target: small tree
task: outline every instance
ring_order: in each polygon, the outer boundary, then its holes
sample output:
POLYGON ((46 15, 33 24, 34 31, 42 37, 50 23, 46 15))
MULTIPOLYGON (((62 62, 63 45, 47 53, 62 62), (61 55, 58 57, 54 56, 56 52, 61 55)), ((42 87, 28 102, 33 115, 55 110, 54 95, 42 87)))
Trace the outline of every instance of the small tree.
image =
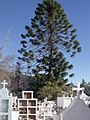
POLYGON ((73 74, 69 74, 68 71, 69 70, 73 68, 73 65, 70 65, 69 63, 64 56, 64 52, 68 52, 72 58, 76 53, 81 51, 80 43, 76 39, 76 29, 73 29, 73 27, 68 20, 66 15, 64 12, 64 10, 59 3, 54 0, 43 0, 43 3, 41 4, 39 3, 37 9, 36 7, 35 16, 32 20, 31 18, 31 26, 25 26, 25 28, 27 31, 27 33, 25 34, 21 34, 21 37, 24 39, 21 41, 22 47, 19 51, 22 55, 22 56, 18 58, 23 61, 27 67, 29 71, 30 72, 35 76, 36 82, 37 83, 36 86, 38 86, 36 90, 38 94, 38 95, 43 96, 43 94, 48 97, 53 98, 53 96, 57 96, 57 95, 62 93, 62 91, 66 91, 67 86, 66 84, 68 80, 66 77, 68 74, 70 78, 71 76, 72 78, 73 74))

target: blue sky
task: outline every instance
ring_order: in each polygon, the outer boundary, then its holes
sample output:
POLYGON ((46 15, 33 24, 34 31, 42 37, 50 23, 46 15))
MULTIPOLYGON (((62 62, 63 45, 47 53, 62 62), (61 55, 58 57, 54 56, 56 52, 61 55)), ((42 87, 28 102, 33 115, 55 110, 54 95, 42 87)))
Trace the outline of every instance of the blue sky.
MULTIPOLYGON (((90 46, 90 0, 57 0, 63 7, 67 15, 69 20, 77 30, 77 35, 78 35, 77 39, 80 41, 82 48, 82 52, 74 57, 75 58, 70 58, 68 55, 68 59, 73 65, 74 63, 74 67, 73 71, 75 74, 74 78, 71 80, 69 80, 77 84, 77 81, 82 81, 80 80, 84 79, 89 82, 90 80, 90 72, 89 74, 90 68, 90 56, 89 52, 90 46)), ((37 3, 43 1, 41 0, 0 0, 0 45, 1 47, 3 42, 7 37, 8 34, 8 44, 5 50, 4 49, 4 54, 8 54, 9 55, 14 54, 18 55, 17 51, 20 47, 20 42, 21 38, 20 35, 21 33, 25 33, 25 28, 24 30, 25 25, 30 25, 30 19, 33 18, 34 14, 34 11, 37 5, 37 3)))

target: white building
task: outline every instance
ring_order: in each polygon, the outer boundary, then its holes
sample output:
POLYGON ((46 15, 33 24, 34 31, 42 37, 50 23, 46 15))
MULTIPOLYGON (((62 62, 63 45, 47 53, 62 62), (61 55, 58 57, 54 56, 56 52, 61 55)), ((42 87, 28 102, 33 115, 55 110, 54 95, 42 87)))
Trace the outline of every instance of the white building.
POLYGON ((62 109, 63 109, 67 108, 70 104, 70 103, 76 98, 71 95, 72 96, 64 96, 64 95, 61 97, 57 97, 57 106, 62 109))
POLYGON ((63 109, 67 108, 70 104, 75 98, 79 97, 84 100, 84 102, 87 103, 87 101, 85 102, 86 99, 88 96, 84 94, 83 90, 84 90, 83 86, 81 89, 80 84, 79 82, 77 86, 78 87, 73 87, 72 91, 73 91, 71 95, 67 96, 63 95, 62 97, 57 97, 57 106, 62 109, 63 109), (73 94, 74 91, 76 91, 77 95, 75 97, 73 94), (80 93, 81 93, 81 94, 80 95, 80 93))
MULTIPOLYGON (((18 120, 19 115, 17 109, 16 111, 16 106, 14 105, 13 107, 13 102, 14 104, 13 99, 15 97, 12 97, 12 94, 10 94, 8 89, 6 87, 7 83, 4 79, 3 83, 1 83, 3 86, 1 90, 0 88, 0 120, 18 120)), ((16 105, 16 102, 15 103, 16 105)))
POLYGON ((9 91, 6 87, 7 84, 4 79, 4 82, 2 84, 3 86, 1 90, 0 88, 0 120, 12 120, 12 114, 11 116, 12 110, 12 94, 9 94, 9 91))
POLYGON ((72 94, 69 98, 68 95, 66 98, 65 96, 57 98, 57 105, 59 109, 59 111, 56 117, 56 120, 89 120, 90 118, 90 108, 88 106, 90 103, 90 97, 87 96, 83 91, 84 88, 80 88, 80 85, 77 86, 79 87, 72 88, 74 89, 72 90, 77 92, 77 96, 73 97, 71 96, 73 96, 72 94))
POLYGON ((2 84, 3 86, 1 90, 0 91, 0 120, 19 120, 17 119, 24 120, 36 120, 37 118, 37 99, 35 98, 33 98, 33 91, 23 91, 22 94, 22 98, 12 97, 12 94, 10 94, 8 89, 6 87, 7 84, 5 80, 4 81, 2 84))

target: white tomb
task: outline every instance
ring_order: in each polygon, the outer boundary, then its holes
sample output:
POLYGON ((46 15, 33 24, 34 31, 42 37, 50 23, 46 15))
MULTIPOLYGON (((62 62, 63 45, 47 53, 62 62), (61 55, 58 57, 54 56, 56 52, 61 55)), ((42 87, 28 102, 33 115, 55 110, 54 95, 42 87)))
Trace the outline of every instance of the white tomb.
POLYGON ((83 91, 84 88, 80 88, 80 84, 77 85, 79 86, 72 88, 74 89, 72 90, 77 92, 77 96, 73 97, 72 98, 72 94, 71 97, 65 97, 65 96, 57 98, 57 105, 60 110, 59 111, 59 112, 56 117, 56 120, 89 120, 90 118, 90 108, 88 108, 88 103, 90 103, 90 97, 87 96, 83 91))
POLYGON ((84 88, 85 87, 80 87, 80 83, 78 83, 77 87, 73 87, 72 90, 72 94, 70 96, 66 96, 64 95, 61 97, 57 97, 57 107, 61 109, 63 109, 67 108, 70 104, 75 98, 80 97, 80 91, 82 95, 84 88), (77 95, 75 96, 73 96, 73 92, 76 91, 77 95))
POLYGON ((71 96, 67 96, 63 95, 62 97, 57 97, 57 107, 61 109, 63 109, 67 108, 70 104, 75 98, 75 96, 74 98, 71 94, 71 96))
POLYGON ((37 120, 37 99, 33 97, 33 91, 22 91, 22 98, 19 98, 18 100, 18 104, 19 118, 21 120, 37 120))
POLYGON ((48 101, 48 100, 47 96, 44 100, 44 102, 39 102, 38 105, 38 114, 37 119, 40 120, 49 120, 50 119, 55 120, 55 118, 54 118, 56 114, 56 110, 55 112, 54 108, 56 105, 54 101, 48 101))
POLYGON ((62 118, 59 120, 90 120, 90 110, 86 105, 84 101, 78 97, 79 98, 74 99, 72 103, 70 104, 68 108, 67 108, 62 112, 60 117, 62 118))
POLYGON ((7 85, 9 84, 4 80, 1 84, 3 85, 2 89, 0 89, 0 120, 18 120, 19 115, 17 110, 17 106, 14 105, 13 107, 13 103, 17 104, 16 103, 15 99, 16 101, 17 97, 12 97, 12 95, 13 94, 9 93, 9 91, 6 86, 7 85), (15 100, 13 100, 14 98, 15 100))
POLYGON ((1 90, 0 88, 0 120, 12 120, 12 114, 11 116, 12 108, 12 94, 9 95, 9 91, 6 87, 7 84, 5 80, 2 82, 3 87, 2 88, 1 90))

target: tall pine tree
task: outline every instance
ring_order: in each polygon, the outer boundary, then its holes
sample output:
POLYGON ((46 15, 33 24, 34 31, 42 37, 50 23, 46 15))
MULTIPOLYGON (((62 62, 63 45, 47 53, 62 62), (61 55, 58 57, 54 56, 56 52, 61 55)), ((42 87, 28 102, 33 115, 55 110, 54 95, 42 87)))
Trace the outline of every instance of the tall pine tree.
POLYGON ((50 98, 51 99, 58 95, 60 95, 68 91, 67 80, 68 82, 67 76, 68 74, 70 78, 71 77, 74 75, 72 74, 69 75, 68 69, 69 70, 73 68, 73 65, 70 65, 69 63, 64 56, 64 52, 68 52, 72 58, 76 53, 81 51, 81 49, 80 44, 76 38, 76 29, 73 29, 73 27, 68 20, 68 19, 65 13, 64 14, 64 10, 60 4, 54 0, 43 0, 43 4, 39 3, 36 9, 35 13, 35 17, 32 19, 31 20, 31 26, 25 26, 26 32, 27 30, 26 34, 21 34, 21 36, 23 40, 21 41, 22 47, 19 51, 19 52, 23 55, 18 58, 21 60, 25 63, 25 65, 29 72, 27 73, 32 73, 35 78, 35 80, 36 82, 34 91, 35 90, 40 98, 42 98, 46 96, 50 98))

